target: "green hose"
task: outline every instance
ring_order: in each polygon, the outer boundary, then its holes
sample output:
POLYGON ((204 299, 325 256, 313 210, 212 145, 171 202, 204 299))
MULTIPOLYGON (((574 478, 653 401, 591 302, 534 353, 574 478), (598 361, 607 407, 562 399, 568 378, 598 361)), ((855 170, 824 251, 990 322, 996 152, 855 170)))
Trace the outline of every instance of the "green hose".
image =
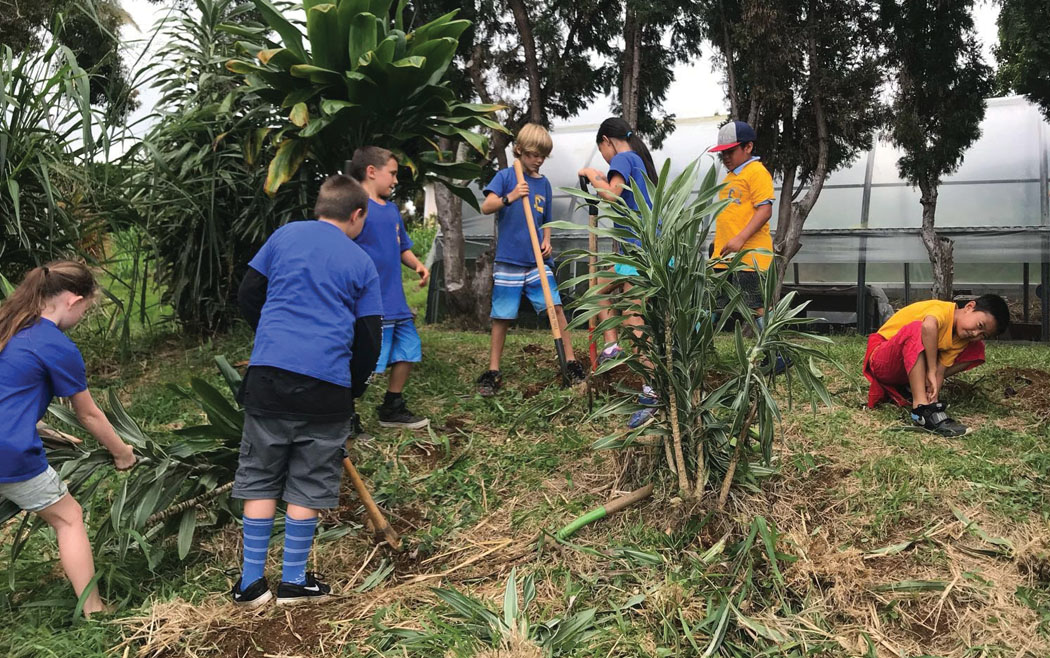
POLYGON ((602 506, 592 510, 577 518, 559 530, 555 535, 556 539, 560 540, 564 540, 571 536, 584 526, 604 518, 607 514, 606 507, 602 506))

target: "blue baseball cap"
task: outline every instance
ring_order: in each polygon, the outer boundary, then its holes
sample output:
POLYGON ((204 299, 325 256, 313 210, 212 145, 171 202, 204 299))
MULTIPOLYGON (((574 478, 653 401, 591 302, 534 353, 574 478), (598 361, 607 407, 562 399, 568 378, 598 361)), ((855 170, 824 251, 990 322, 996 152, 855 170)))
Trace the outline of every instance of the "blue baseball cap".
POLYGON ((752 142, 757 140, 757 136, 753 128, 747 123, 743 121, 730 121, 720 128, 718 134, 718 141, 717 145, 710 148, 709 151, 714 152, 721 152, 732 148, 743 142, 752 142))

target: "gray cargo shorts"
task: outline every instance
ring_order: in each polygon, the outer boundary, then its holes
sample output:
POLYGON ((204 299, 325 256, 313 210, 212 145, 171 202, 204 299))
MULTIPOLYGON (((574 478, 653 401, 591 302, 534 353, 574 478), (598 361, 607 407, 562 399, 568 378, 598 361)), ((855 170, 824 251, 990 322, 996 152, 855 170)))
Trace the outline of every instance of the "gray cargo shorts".
MULTIPOLYGON (((731 274, 729 278, 731 284, 740 290, 745 306, 750 309, 761 309, 764 305, 761 289, 761 282, 757 273, 753 271, 738 271, 731 274)), ((729 295, 722 293, 716 302, 716 308, 723 309, 730 303, 729 295)))
POLYGON ((48 466, 45 471, 27 480, 19 482, 0 483, 0 497, 5 498, 18 505, 21 509, 31 512, 38 512, 56 503, 68 493, 67 487, 58 474, 52 467, 48 466))
POLYGON ((238 466, 231 495, 235 498, 248 500, 269 499, 281 499, 289 503, 313 509, 335 508, 338 504, 342 472, 342 459, 346 456, 345 443, 351 429, 351 421, 323 422, 307 420, 292 420, 259 416, 246 412, 238 466))

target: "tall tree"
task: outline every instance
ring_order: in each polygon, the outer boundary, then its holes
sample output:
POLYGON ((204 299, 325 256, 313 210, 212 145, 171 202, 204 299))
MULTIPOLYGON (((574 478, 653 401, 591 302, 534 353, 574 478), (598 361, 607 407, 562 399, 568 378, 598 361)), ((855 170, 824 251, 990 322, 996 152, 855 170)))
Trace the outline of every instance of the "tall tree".
POLYGON ((704 32, 719 52, 727 70, 728 98, 735 118, 747 121, 757 130, 756 152, 782 185, 774 245, 778 278, 782 282, 788 265, 800 248, 803 227, 829 174, 852 163, 862 151, 870 149, 884 113, 877 94, 882 79, 878 48, 877 3, 872 0, 784 0, 772 4, 761 0, 702 0, 704 32))
POLYGON ((616 107, 627 122, 646 135, 656 147, 675 129, 674 116, 663 113, 662 104, 674 79, 673 68, 677 63, 687 61, 699 55, 703 40, 704 31, 697 0, 667 0, 655 3, 627 0, 624 6, 623 20, 620 26, 623 48, 613 52, 613 61, 606 73, 607 90, 616 89, 616 107))
POLYGON ((932 263, 935 299, 952 299, 953 271, 953 241, 937 234, 934 227, 939 187, 942 177, 955 171, 962 163, 965 150, 980 137, 980 125, 985 113, 985 98, 991 91, 991 69, 982 60, 971 13, 973 1, 909 0, 882 0, 881 19, 887 40, 886 54, 892 78, 896 80, 889 129, 890 138, 905 153, 897 162, 901 176, 920 189, 922 210, 922 240, 932 263))
POLYGON ((68 47, 76 54, 78 64, 90 74, 90 91, 92 104, 107 106, 113 115, 121 118, 137 106, 127 68, 121 57, 119 29, 132 21, 122 8, 118 0, 17 0, 4 6, 0 14, 0 40, 17 54, 23 51, 38 53, 50 39, 68 47))
MULTIPOLYGON (((471 25, 461 36, 454 67, 449 73, 450 85, 459 94, 503 106, 499 116, 507 131, 491 130, 484 180, 497 168, 507 167, 507 147, 516 131, 528 121, 547 126, 554 120, 575 116, 603 92, 605 71, 601 58, 615 52, 609 36, 617 29, 616 16, 609 14, 596 0, 558 1, 536 4, 513 0, 475 0, 465 3, 455 0, 429 0, 418 4, 415 22, 428 21, 458 8, 471 25)), ((461 203, 458 198, 435 188, 439 224, 442 230, 445 290, 456 291, 459 300, 452 299, 452 308, 481 324, 488 321, 487 307, 492 283, 489 258, 483 253, 473 270, 466 268, 461 203)))
POLYGON ((1044 0, 1000 0, 1001 6, 998 22, 1000 42, 994 51, 999 62, 998 81, 1003 91, 1011 91, 1025 95, 1031 101, 1039 106, 1050 121, 1050 40, 1050 4, 1044 0))

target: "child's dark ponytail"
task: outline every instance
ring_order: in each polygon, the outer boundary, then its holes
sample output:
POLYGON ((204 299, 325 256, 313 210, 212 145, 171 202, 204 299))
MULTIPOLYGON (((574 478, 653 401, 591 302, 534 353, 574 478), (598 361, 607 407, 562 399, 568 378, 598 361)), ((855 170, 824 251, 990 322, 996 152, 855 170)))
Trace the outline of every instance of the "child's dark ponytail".
POLYGON ((49 300, 67 290, 81 297, 90 298, 95 292, 96 286, 94 278, 89 269, 83 264, 72 261, 55 261, 29 271, 21 283, 14 291, 0 306, 0 353, 4 349, 13 336, 23 329, 33 326, 39 319, 49 300))
POLYGON ((632 150, 640 156, 645 166, 646 172, 650 180, 657 181, 657 171, 648 147, 624 119, 616 117, 611 117, 602 122, 597 133, 596 141, 600 142, 605 137, 621 139, 627 141, 632 150))

